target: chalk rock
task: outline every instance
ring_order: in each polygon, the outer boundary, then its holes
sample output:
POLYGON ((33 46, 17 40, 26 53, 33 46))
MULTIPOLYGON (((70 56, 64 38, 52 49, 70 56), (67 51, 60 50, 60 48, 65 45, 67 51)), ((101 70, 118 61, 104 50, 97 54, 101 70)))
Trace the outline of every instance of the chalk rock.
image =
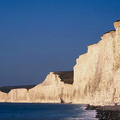
POLYGON ((29 102, 29 97, 28 93, 30 93, 26 90, 28 89, 24 89, 20 88, 22 89, 12 89, 8 94, 7 100, 5 101, 10 102, 29 102))
POLYGON ((88 46, 88 50, 87 53, 80 56, 79 57, 76 61, 76 65, 74 67, 74 83, 73 85, 74 89, 73 93, 74 97, 73 102, 76 103, 87 103, 95 105, 112 105, 120 102, 119 95, 120 97, 120 92, 119 88, 120 82, 120 21, 118 21, 114 23, 116 30, 117 31, 111 31, 107 33, 106 33, 100 38, 103 40, 101 40, 96 44, 88 46))
POLYGON ((3 92, 0 91, 0 102, 6 102, 7 94, 3 92))
MULTIPOLYGON (((43 83, 40 84, 29 90, 29 97, 31 102, 35 102, 48 103, 53 103, 70 102, 72 101, 72 93, 71 88, 72 90, 72 85, 70 84, 63 83, 65 82, 61 80, 60 75, 56 74, 58 73, 50 72, 50 74, 48 74, 46 78, 43 82, 43 83)), ((64 73, 65 72, 62 72, 62 76, 64 73)))

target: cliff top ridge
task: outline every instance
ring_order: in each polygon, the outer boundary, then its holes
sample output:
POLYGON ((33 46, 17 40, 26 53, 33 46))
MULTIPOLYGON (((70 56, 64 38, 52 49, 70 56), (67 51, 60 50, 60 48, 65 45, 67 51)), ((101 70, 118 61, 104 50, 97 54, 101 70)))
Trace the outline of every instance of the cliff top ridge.
POLYGON ((114 22, 114 24, 115 30, 119 25, 120 27, 120 20, 118 20, 114 22))
POLYGON ((73 84, 73 71, 62 71, 58 72, 54 72, 54 74, 60 75, 59 76, 62 82, 63 81, 65 83, 69 84, 73 84))
POLYGON ((13 89, 17 89, 24 88, 28 90, 36 86, 37 85, 23 85, 19 86, 10 86, 0 87, 0 91, 7 93, 8 93, 13 89))

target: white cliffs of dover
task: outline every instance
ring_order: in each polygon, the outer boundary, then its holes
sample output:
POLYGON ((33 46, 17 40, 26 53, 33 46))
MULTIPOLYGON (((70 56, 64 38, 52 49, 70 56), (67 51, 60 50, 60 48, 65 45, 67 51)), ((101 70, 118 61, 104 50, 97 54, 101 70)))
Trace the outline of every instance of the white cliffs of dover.
POLYGON ((102 36, 100 41, 96 44, 95 44, 88 46, 88 48, 87 53, 84 54, 79 56, 76 61, 76 65, 74 66, 73 71, 59 72, 50 72, 47 76, 45 80, 40 84, 32 87, 28 89, 24 88, 14 88, 7 91, 0 89, 0 102, 30 102, 51 103, 63 103, 61 102, 68 103, 88 104, 95 105, 114 105, 115 103, 120 104, 120 88, 119 90, 120 84, 120 21, 115 21, 114 24, 115 30, 106 33, 102 36))

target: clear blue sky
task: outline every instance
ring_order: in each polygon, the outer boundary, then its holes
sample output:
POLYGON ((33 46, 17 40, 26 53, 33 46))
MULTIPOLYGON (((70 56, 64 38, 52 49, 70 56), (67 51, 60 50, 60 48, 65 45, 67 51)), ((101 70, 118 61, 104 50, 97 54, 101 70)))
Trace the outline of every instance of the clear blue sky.
POLYGON ((100 37, 106 32, 110 30, 114 30, 113 22, 120 19, 120 0, 0 0, 0 86, 25 85, 38 84, 42 82, 45 78, 48 73, 54 71, 66 71, 73 70, 73 67, 76 63, 76 58, 81 54, 85 53, 87 50, 87 45, 91 44, 96 43, 101 39, 100 37))

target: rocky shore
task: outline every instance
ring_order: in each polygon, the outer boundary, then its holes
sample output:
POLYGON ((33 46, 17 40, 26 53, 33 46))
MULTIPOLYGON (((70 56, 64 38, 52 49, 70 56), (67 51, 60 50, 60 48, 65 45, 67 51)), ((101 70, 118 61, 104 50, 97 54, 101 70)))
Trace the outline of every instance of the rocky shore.
POLYGON ((87 105, 86 110, 96 110, 97 114, 96 113, 96 118, 99 118, 99 120, 120 120, 120 105, 115 104, 114 106, 95 106, 87 105))

